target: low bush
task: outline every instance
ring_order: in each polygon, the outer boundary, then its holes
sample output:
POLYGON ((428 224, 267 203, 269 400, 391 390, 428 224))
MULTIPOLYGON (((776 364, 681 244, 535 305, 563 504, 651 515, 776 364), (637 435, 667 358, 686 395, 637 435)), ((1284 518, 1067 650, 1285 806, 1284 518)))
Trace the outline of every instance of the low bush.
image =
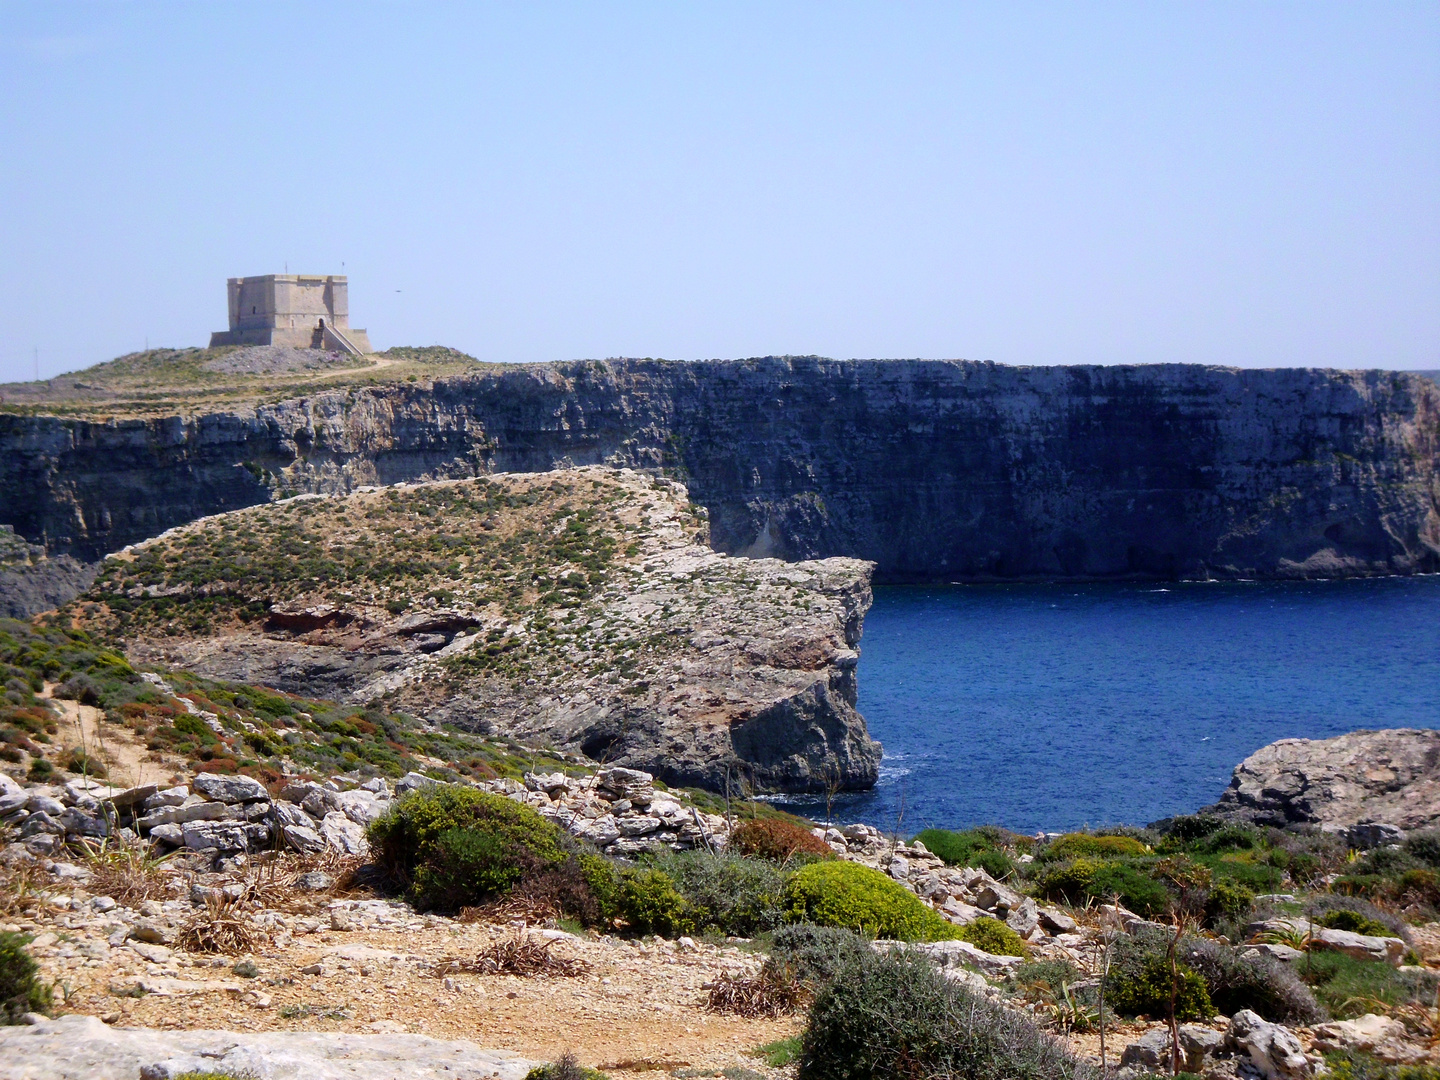
POLYGON ((503 797, 460 786, 447 785, 413 792, 401 798, 367 830, 378 861, 393 881, 405 888, 418 907, 451 910, 483 903, 525 878, 565 862, 558 830, 532 809, 503 797))
POLYGON ((947 1077, 974 1080, 1096 1080, 1098 1071, 1076 1058, 1022 1015, 950 983, 924 958, 902 954, 857 956, 819 991, 803 1038, 798 1080, 913 1080, 920 1077, 947 1077))
POLYGON ((714 854, 700 849, 664 856, 656 860, 656 866, 671 878, 676 888, 690 905, 701 928, 712 926, 726 934, 747 937, 774 930, 785 923, 784 888, 787 874, 771 861, 726 853, 714 854))
POLYGON ((1170 904, 1173 894, 1165 884, 1148 876, 1141 866, 1119 861, 1100 861, 1087 858, 1077 858, 1069 862, 1045 866, 1035 879, 1036 889, 1042 896, 1074 905, 1085 905, 1087 901, 1106 902, 1117 896, 1123 906, 1141 915, 1162 914, 1170 904))
POLYGON ((608 1080, 606 1074, 592 1068, 581 1065, 575 1055, 567 1050, 556 1061, 531 1068, 523 1080, 608 1080))
POLYGON ((62 762, 62 767, 69 772, 95 778, 104 778, 108 775, 105 764, 93 755, 89 755, 78 749, 73 749, 65 755, 62 762))
POLYGON ((1286 963, 1262 956, 1245 956, 1237 949, 1209 939, 1186 937, 1179 946, 1179 957, 1204 980, 1211 1002, 1216 1010, 1228 1016, 1241 1009, 1250 1009, 1269 1021, 1290 1024, 1312 1024, 1326 1020, 1326 1014, 1309 989, 1286 963))
POLYGON ((1037 856, 1043 860, 1054 861, 1084 857, 1116 858, 1126 856, 1143 856, 1149 854, 1149 850, 1144 843, 1134 837, 1119 835, 1094 835, 1086 833, 1067 833, 1051 841, 1037 856))
POLYGON ((1155 1019, 1168 1018, 1173 985, 1175 990, 1175 1017, 1177 1021, 1208 1020, 1215 1015, 1204 979, 1184 962, 1177 962, 1174 974, 1166 955, 1152 954, 1146 956, 1137 967, 1126 966, 1113 968, 1107 984, 1107 1005, 1120 1014, 1132 1016, 1147 1015, 1155 1019))
POLYGON ((1214 925, 1217 921, 1226 920, 1237 922, 1244 918, 1254 904, 1256 894, 1244 886, 1228 879, 1221 878, 1213 881, 1207 892, 1204 906, 1207 924, 1214 925))
POLYGON ((51 990, 39 980, 37 964, 24 948, 32 938, 16 933, 0 931, 0 1024, 19 1024, 26 1013, 48 1013, 51 1006, 51 990))
POLYGON ((618 906, 620 916, 634 933, 672 937, 694 932, 696 928, 696 912, 676 888, 674 883, 666 873, 653 867, 624 871, 620 876, 618 906))
POLYGON ((852 931, 806 923, 797 923, 780 928, 773 936, 770 959, 793 970, 799 979, 813 986, 823 985, 871 952, 868 942, 852 931))
POLYGON ((1003 879, 1014 872, 1014 863, 986 832, 975 830, 960 832, 934 828, 924 830, 915 837, 930 851, 951 866, 979 867, 997 879, 1003 879))
POLYGON ((994 918, 982 916, 959 928, 957 938, 967 942, 992 955, 1017 956, 1023 957, 1029 954, 1022 938, 1006 924, 994 918))
POLYGON ((1431 829, 1412 833, 1407 836, 1404 845, 1405 850, 1412 858, 1430 868, 1440 870, 1440 830, 1431 829))
POLYGON ((790 878, 785 887, 786 904, 792 919, 848 929, 873 937, 913 941, 949 940, 959 937, 959 928, 949 923, 902 886, 880 872, 853 862, 825 861, 809 865, 790 878))
POLYGON ((827 859, 834 858, 834 853, 827 843, 808 830, 792 822, 776 818, 749 819, 734 829, 728 842, 728 848, 744 856, 766 859, 776 863, 787 863, 799 856, 809 856, 827 859))
POLYGON ((1062 987, 1075 984, 1082 980, 1082 974, 1076 965, 1067 960, 1041 960, 1028 962, 1017 966, 1007 978, 1008 987, 1029 1001, 1053 999, 1061 993, 1062 987))

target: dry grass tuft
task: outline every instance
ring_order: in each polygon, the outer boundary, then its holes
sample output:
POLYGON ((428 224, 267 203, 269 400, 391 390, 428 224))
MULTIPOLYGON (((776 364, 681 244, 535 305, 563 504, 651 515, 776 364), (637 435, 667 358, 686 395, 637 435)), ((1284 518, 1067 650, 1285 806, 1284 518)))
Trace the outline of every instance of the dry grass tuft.
POLYGON ((767 964, 757 976, 749 977, 724 975, 713 982, 706 1007, 711 1011, 730 1014, 748 1018, 772 1018, 794 1014, 804 1003, 807 991, 789 967, 776 968, 767 964))
POLYGON ((98 846, 84 845, 83 863, 93 876, 87 887, 88 891, 97 896, 109 896, 120 904, 133 908, 145 900, 167 899, 170 894, 169 856, 157 856, 147 846, 105 843, 98 846))
POLYGON ((44 906, 43 894, 50 879, 49 875, 33 863, 24 863, 11 867, 0 867, 0 915, 11 917, 25 916, 44 906))
POLYGON ((177 937, 177 947, 193 953, 235 955, 253 952, 267 939, 240 916, 237 902, 226 900, 219 902, 207 902, 205 910, 192 915, 182 927, 177 937))
POLYGON ((458 972, 529 977, 539 975, 578 977, 591 971, 589 964, 579 959, 554 956, 550 951, 552 941, 530 937, 522 932, 502 940, 479 954, 474 960, 451 959, 437 962, 430 973, 436 977, 458 972))

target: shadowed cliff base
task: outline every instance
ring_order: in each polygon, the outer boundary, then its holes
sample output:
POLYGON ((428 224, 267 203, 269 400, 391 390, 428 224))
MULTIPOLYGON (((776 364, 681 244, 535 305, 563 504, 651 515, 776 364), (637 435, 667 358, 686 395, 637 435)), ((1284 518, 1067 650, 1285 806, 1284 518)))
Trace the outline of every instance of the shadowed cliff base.
POLYGON ((961 361, 832 361, 810 356, 736 361, 617 360, 453 370, 443 366, 406 381, 328 389, 278 402, 162 418, 107 419, 0 413, 0 518, 25 537, 87 561, 191 519, 296 493, 345 491, 359 485, 605 464, 660 471, 681 480, 709 512, 711 544, 723 551, 793 560, 843 555, 872 560, 886 582, 1330 577, 1440 572, 1440 387, 1420 373, 1299 369, 1249 370, 1188 365, 1020 368, 961 361))

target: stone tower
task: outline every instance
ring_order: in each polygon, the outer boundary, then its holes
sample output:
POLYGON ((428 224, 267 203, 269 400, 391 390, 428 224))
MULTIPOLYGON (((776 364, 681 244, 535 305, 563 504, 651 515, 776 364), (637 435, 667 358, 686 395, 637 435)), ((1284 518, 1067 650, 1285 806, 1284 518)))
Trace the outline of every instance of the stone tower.
POLYGON ((228 279, 229 331, 212 333, 210 346, 237 345, 283 345, 298 348, 318 348, 349 353, 358 356, 372 351, 365 329, 350 329, 348 313, 348 285, 346 276, 286 275, 254 276, 228 279))

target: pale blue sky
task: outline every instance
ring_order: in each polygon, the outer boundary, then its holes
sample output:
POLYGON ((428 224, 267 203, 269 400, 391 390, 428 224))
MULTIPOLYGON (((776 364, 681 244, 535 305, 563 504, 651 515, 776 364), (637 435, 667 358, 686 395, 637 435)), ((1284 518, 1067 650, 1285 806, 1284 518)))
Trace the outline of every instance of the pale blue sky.
POLYGON ((225 323, 224 278, 273 271, 350 274, 352 318, 377 345, 446 343, 496 362, 616 356, 719 357, 812 352, 838 357, 958 357, 1016 363, 1204 361, 1249 366, 1440 367, 1440 3, 658 4, 0 3, 0 379, 29 377, 35 347, 46 376, 150 345, 202 344, 225 323))

